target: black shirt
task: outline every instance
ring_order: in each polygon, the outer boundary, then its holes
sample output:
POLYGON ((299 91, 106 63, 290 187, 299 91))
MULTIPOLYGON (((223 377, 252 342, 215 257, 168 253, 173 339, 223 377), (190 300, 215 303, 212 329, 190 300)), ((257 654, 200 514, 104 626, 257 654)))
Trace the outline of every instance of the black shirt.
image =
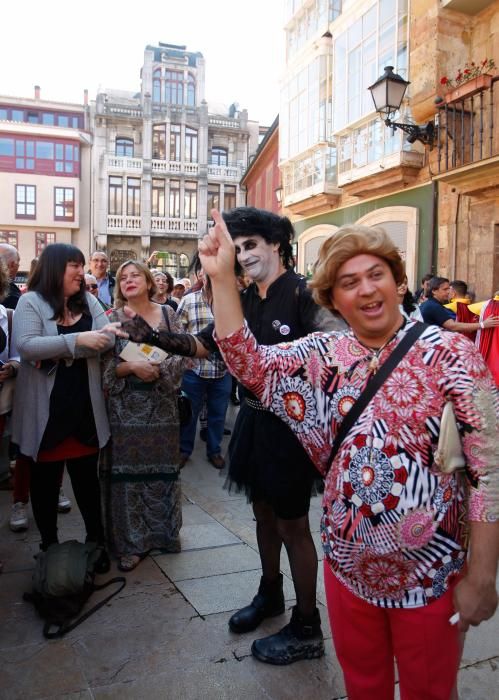
POLYGON ((15 309, 19 300, 21 296, 21 291, 17 285, 13 281, 9 281, 9 291, 7 296, 2 303, 5 308, 15 309))
MULTIPOLYGON (((250 329, 260 344, 273 345, 284 342, 290 342, 318 330, 338 330, 341 322, 335 321, 333 316, 319 307, 313 300, 305 279, 292 270, 287 270, 270 285, 265 298, 260 297, 256 283, 251 284, 240 294, 244 317, 250 329)), ((213 352, 217 352, 217 346, 213 338, 214 323, 211 323, 197 334, 202 340, 203 344, 213 352)))
POLYGON ((315 322, 318 309, 307 287, 306 280, 292 270, 287 270, 274 281, 268 288, 266 297, 262 299, 259 295, 257 285, 253 282, 242 293, 241 298, 244 316, 252 332, 255 336, 259 344, 274 345, 283 342, 290 342, 318 329, 315 322))
MULTIPOLYGON (((70 436, 89 446, 98 446, 98 441, 89 388, 87 362, 84 358, 74 360, 68 367, 63 359, 57 363, 54 385, 50 397, 49 418, 41 444, 40 450, 53 449, 70 436)), ((65 334, 82 332, 92 330, 92 316, 83 314, 80 320, 71 326, 57 325, 58 333, 65 334)))

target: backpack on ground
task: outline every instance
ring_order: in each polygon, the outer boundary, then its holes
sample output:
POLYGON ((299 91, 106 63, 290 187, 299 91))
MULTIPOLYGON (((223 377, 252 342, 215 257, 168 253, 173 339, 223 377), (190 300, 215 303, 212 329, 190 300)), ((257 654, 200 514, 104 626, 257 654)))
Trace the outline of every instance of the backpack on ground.
POLYGON ((33 589, 31 593, 25 593, 23 599, 33 603, 38 613, 45 621, 43 632, 44 636, 49 639, 60 637, 73 629, 99 609, 124 588, 127 580, 123 577, 115 577, 100 585, 94 583, 95 572, 94 567, 101 551, 95 542, 81 543, 73 539, 60 544, 53 544, 37 555, 33 579, 33 589), (114 583, 121 583, 120 587, 78 618, 79 613, 93 592, 105 588, 114 583))

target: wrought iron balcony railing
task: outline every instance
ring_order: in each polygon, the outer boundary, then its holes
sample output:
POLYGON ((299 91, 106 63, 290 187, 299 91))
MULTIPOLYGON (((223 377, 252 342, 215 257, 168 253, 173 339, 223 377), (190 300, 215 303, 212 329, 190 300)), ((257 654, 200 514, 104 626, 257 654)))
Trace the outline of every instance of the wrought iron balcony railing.
POLYGON ((448 171, 481 162, 499 155, 499 132, 496 128, 494 117, 499 114, 499 90, 496 86, 499 76, 494 76, 489 81, 489 86, 473 90, 453 100, 451 93, 448 97, 448 101, 439 105, 436 123, 438 126, 439 136, 437 140, 437 153, 438 173, 444 173, 448 171))

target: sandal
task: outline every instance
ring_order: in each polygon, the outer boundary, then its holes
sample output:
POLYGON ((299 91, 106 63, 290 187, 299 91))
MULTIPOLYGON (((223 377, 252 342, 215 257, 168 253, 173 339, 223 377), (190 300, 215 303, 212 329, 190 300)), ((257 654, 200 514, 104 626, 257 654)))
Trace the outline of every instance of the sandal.
POLYGON ((123 572, 129 572, 135 569, 146 555, 145 554, 141 555, 137 554, 137 555, 131 554, 133 555, 125 555, 121 557, 117 566, 118 569, 123 572))

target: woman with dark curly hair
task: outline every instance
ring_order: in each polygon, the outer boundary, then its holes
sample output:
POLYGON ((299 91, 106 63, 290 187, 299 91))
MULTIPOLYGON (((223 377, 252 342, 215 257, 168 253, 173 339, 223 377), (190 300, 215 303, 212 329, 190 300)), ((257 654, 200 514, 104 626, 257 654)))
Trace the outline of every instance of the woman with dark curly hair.
MULTIPOLYGON (((59 243, 46 246, 30 279, 29 291, 20 298, 14 319, 13 336, 21 358, 19 377, 23 390, 15 393, 12 438, 21 454, 30 459, 30 489, 33 514, 42 539, 40 547, 44 550, 57 541, 57 512, 61 470, 66 466, 72 483, 73 491, 85 524, 87 540, 103 545, 104 535, 100 511, 100 494, 97 470, 99 451, 109 440, 109 428, 101 385, 100 354, 114 345, 114 336, 106 332, 107 317, 95 298, 85 290, 84 273, 85 260, 81 251, 73 245, 59 243)), ((95 570, 104 571, 109 569, 109 560, 103 547, 95 570)))

